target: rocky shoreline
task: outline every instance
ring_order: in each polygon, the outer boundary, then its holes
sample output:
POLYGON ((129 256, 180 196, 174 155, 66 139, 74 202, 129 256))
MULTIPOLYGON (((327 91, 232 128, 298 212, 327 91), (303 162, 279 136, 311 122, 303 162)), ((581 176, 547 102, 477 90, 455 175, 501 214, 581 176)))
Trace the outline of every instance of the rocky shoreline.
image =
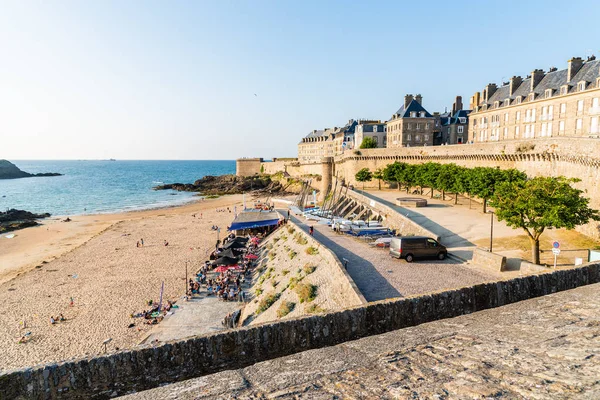
POLYGON ((157 190, 171 190, 191 192, 196 192, 204 196, 213 196, 235 194, 239 194, 249 192, 261 192, 275 194, 282 194, 286 193, 286 188, 278 181, 272 180, 270 176, 266 175, 246 177, 242 177, 234 175, 223 175, 219 176, 206 176, 196 181, 192 184, 174 183, 157 186, 152 189, 157 190))
POLYGON ((15 179, 31 177, 44 177, 61 176, 64 174, 56 173, 41 173, 33 174, 20 170, 17 166, 10 162, 6 160, 0 160, 0 179, 15 179))
POLYGON ((40 225, 36 220, 50 217, 51 214, 47 213, 39 214, 32 213, 24 210, 10 209, 5 212, 0 212, 0 234, 25 228, 40 225))

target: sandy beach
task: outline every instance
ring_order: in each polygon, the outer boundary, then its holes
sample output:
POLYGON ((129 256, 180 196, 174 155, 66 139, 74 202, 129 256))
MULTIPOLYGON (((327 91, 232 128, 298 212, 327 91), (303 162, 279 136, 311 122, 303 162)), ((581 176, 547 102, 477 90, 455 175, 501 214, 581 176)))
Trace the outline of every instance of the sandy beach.
POLYGON ((210 229, 213 224, 222 227, 221 238, 234 217, 233 213, 215 211, 224 208, 241 207, 242 195, 234 195, 212 200, 200 201, 177 207, 118 214, 81 216, 72 217, 72 222, 61 222, 62 217, 43 221, 43 225, 18 231, 13 239, 0 238, 0 304, 5 305, 0 317, 0 370, 4 370, 101 353, 103 349, 102 342, 110 337, 109 350, 128 348, 137 344, 146 334, 150 326, 142 324, 142 320, 130 318, 131 314, 145 309, 147 299, 158 300, 161 283, 165 284, 165 299, 178 299, 185 290, 185 261, 189 261, 189 273, 195 272, 215 245, 218 234, 210 229), (62 313, 68 320, 51 326, 49 319, 62 313), (26 332, 32 332, 30 342, 19 345, 18 340, 26 332), (135 243, 144 238, 144 247, 137 248, 135 243), (163 240, 170 244, 165 248, 163 240))

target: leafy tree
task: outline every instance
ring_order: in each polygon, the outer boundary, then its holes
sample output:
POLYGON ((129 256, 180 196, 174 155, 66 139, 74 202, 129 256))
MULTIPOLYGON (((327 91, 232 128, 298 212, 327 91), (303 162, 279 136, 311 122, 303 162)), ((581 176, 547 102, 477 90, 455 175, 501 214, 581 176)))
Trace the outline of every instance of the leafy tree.
POLYGON ((417 182, 417 177, 418 171, 420 166, 412 164, 404 164, 404 167, 399 169, 397 172, 397 176, 398 182, 403 183, 406 187, 406 192, 409 193, 411 187, 418 185, 417 182))
MULTIPOLYGON (((401 163, 397 162, 396 162, 389 164, 384 167, 383 172, 383 180, 387 182, 398 182, 397 180, 397 172, 401 167, 401 163)), ((400 184, 398 183, 398 189, 400 189, 400 184)))
POLYGON ((487 202, 494 194, 496 184, 503 181, 503 176, 502 172, 499 168, 483 167, 476 167, 471 169, 469 186, 472 194, 482 199, 483 201, 483 212, 487 213, 487 202))
POLYGON ((436 187, 437 176, 441 166, 442 165, 438 163, 428 162, 417 166, 418 168, 415 173, 416 183, 421 189, 421 195, 423 191, 423 187, 427 187, 431 188, 431 198, 433 198, 433 192, 436 187))
POLYGON ((381 190, 381 180, 384 178, 383 173, 383 169, 379 168, 374 171, 372 175, 373 178, 378 180, 378 190, 381 190))
POLYGON ((364 137, 360 146, 360 149, 366 149, 377 148, 377 141, 372 137, 367 137, 369 136, 365 137, 364 137))
POLYGON ((457 193, 459 186, 457 182, 459 178, 459 172, 461 168, 454 164, 443 164, 438 167, 435 178, 435 187, 442 192, 442 200, 445 200, 445 194, 447 191, 457 193))
POLYGON ((361 182, 363 183, 363 190, 364 192, 364 182, 372 180, 373 176, 372 172, 367 168, 363 168, 356 173, 355 177, 356 181, 361 182))
POLYGON ((521 228, 528 234, 532 247, 532 259, 535 264, 539 264, 539 238, 546 228, 561 228, 572 229, 591 220, 600 220, 599 212, 588 207, 589 199, 582 197, 582 191, 569 185, 580 180, 576 179, 568 179, 564 177, 536 177, 529 180, 516 179, 499 183, 491 200, 491 205, 497 208, 495 212, 499 220, 504 220, 510 226, 514 228, 521 228))

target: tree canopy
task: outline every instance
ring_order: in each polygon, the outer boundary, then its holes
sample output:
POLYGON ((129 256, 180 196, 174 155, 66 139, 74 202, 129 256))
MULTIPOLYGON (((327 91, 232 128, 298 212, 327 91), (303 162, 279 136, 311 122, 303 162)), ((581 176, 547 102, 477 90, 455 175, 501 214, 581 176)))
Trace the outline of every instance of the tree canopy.
POLYGON ((364 188, 364 182, 372 180, 373 176, 372 172, 367 168, 363 168, 356 173, 355 177, 356 181, 361 182, 363 182, 363 190, 364 188))
POLYGON ((490 204, 495 208, 495 212, 499 220, 503 220, 511 227, 524 229, 530 239, 532 246, 532 258, 534 263, 539 264, 539 239, 544 230, 550 228, 561 228, 572 229, 593 220, 600 220, 600 216, 597 210, 589 208, 589 199, 582 196, 582 191, 571 186, 578 179, 568 179, 564 177, 536 177, 525 181, 517 175, 516 179, 507 180, 496 185, 490 204))
POLYGON ((372 137, 366 136, 368 137, 364 137, 360 146, 361 149, 364 149, 377 148, 377 140, 372 137))

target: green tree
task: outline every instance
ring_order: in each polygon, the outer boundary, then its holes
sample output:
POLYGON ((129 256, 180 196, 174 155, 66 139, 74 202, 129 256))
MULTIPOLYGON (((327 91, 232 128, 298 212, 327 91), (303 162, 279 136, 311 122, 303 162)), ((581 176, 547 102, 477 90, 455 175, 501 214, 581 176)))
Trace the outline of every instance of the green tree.
MULTIPOLYGON (((389 183, 389 182, 399 182, 397 181, 397 177, 396 175, 398 170, 401 166, 401 163, 397 162, 395 162, 385 166, 383 169, 383 180, 389 183)), ((398 189, 400 189, 400 184, 398 183, 398 189)))
POLYGON ((476 167, 471 169, 469 186, 472 194, 482 199, 483 201, 483 212, 487 213, 487 201, 493 196, 495 189, 497 183, 504 181, 502 172, 499 168, 483 167, 476 167))
POLYGON ((397 175, 398 182, 402 183, 406 186, 406 190, 407 194, 410 192, 410 188, 417 185, 417 174, 420 166, 412 164, 404 164, 402 168, 398 168, 397 175))
POLYGON ((495 212, 499 220, 504 220, 510 226, 514 228, 522 228, 527 234, 530 240, 532 248, 532 260, 535 264, 539 264, 539 238, 546 228, 561 228, 572 229, 591 220, 600 220, 599 212, 588 207, 589 199, 581 196, 582 191, 569 185, 580 180, 576 179, 568 179, 564 177, 536 177, 528 180, 522 180, 504 181, 497 186, 490 204, 496 208, 495 212))
POLYGON ((374 171, 372 175, 373 178, 378 180, 378 190, 381 190, 381 180, 384 178, 383 173, 383 169, 379 168, 374 171))
POLYGON ((428 162, 423 164, 419 164, 415 174, 416 182, 415 182, 420 188, 421 195, 423 192, 423 187, 427 187, 431 188, 431 198, 433 198, 434 189, 437 189, 436 184, 437 180, 437 176, 442 165, 438 163, 428 162))
POLYGON ((445 196, 446 192, 453 192, 456 194, 459 189, 458 181, 459 177, 460 169, 462 169, 455 164, 441 164, 437 170, 435 178, 435 187, 442 192, 442 200, 445 200, 445 196))
POLYGON ((360 146, 360 149, 364 149, 377 148, 377 140, 372 137, 367 137, 369 136, 365 137, 364 137, 360 146))
POLYGON ((373 176, 372 172, 367 168, 363 168, 356 173, 355 177, 356 181, 361 182, 363 183, 363 190, 364 192, 364 182, 372 180, 373 176))

